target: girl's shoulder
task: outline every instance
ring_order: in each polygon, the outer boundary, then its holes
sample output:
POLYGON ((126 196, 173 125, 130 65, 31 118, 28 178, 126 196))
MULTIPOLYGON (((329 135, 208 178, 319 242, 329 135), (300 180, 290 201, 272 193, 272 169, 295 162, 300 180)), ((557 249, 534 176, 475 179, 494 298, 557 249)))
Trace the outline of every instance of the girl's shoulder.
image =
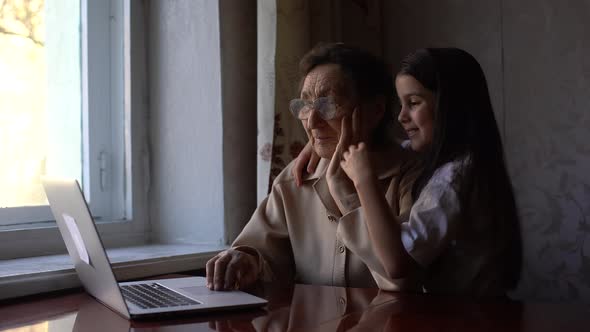
POLYGON ((437 168, 428 183, 444 184, 449 185, 456 187, 461 173, 463 168, 469 163, 469 158, 467 157, 465 158, 460 158, 446 163, 437 168))

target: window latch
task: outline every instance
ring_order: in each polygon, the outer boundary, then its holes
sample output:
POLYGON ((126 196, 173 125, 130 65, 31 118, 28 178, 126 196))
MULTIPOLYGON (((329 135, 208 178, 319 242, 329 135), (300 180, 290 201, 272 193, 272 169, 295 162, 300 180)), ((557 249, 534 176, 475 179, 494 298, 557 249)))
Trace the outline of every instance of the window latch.
POLYGON ((100 168, 99 172, 100 176, 100 188, 102 192, 106 191, 107 187, 107 180, 108 172, 107 174, 108 162, 108 153, 104 151, 101 151, 99 155, 99 162, 100 168))

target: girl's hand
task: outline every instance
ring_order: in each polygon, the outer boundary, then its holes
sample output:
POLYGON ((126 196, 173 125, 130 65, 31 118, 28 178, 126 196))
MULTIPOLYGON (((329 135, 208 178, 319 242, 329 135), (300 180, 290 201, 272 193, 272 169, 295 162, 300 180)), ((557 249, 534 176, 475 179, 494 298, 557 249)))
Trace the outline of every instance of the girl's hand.
MULTIPOLYGON (((356 193, 356 190, 353 183, 340 166, 340 164, 343 159, 343 154, 352 142, 354 138, 354 134, 352 131, 352 120, 350 115, 347 115, 342 118, 341 127, 340 138, 327 170, 326 173, 326 179, 330 193, 343 216, 350 209, 345 202, 347 202, 347 197, 356 193)), ((353 112, 358 113, 356 109, 353 112)))
POLYGON ((374 174, 370 159, 369 153, 366 145, 363 141, 356 145, 350 145, 348 149, 343 154, 343 158, 340 165, 346 174, 352 181, 357 188, 360 183, 370 180, 374 180, 374 174))

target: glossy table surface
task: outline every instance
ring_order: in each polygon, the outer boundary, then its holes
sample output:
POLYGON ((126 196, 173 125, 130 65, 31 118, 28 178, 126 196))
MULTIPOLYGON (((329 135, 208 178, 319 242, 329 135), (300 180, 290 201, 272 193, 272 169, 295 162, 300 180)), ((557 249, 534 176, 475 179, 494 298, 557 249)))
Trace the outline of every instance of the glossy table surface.
POLYGON ((247 331, 562 331, 590 331, 590 306, 580 304, 515 302, 506 300, 498 301, 479 301, 455 297, 382 292, 377 289, 347 288, 309 285, 285 286, 265 284, 249 292, 269 300, 269 304, 261 309, 246 309, 144 321, 129 321, 99 303, 82 291, 59 295, 42 296, 0 304, 0 331, 24 332, 93 331, 247 331))

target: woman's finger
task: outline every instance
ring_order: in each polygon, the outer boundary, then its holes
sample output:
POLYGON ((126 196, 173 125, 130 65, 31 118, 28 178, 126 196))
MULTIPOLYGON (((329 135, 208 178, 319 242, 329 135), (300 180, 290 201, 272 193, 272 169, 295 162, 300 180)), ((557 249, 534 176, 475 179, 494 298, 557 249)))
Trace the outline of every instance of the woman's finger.
POLYGON ((215 270, 215 264, 219 257, 219 255, 217 255, 212 258, 206 263, 206 278, 207 286, 209 289, 213 289, 214 276, 215 270))
POLYGON ((235 254, 227 265, 226 269, 225 278, 224 289, 229 290, 237 289, 235 285, 239 285, 240 279, 240 270, 243 264, 239 261, 244 258, 239 254, 235 254))
POLYGON ((215 271, 213 281, 214 286, 214 290, 224 290, 225 277, 227 265, 231 260, 231 255, 226 253, 221 255, 216 261, 215 264, 215 271))

